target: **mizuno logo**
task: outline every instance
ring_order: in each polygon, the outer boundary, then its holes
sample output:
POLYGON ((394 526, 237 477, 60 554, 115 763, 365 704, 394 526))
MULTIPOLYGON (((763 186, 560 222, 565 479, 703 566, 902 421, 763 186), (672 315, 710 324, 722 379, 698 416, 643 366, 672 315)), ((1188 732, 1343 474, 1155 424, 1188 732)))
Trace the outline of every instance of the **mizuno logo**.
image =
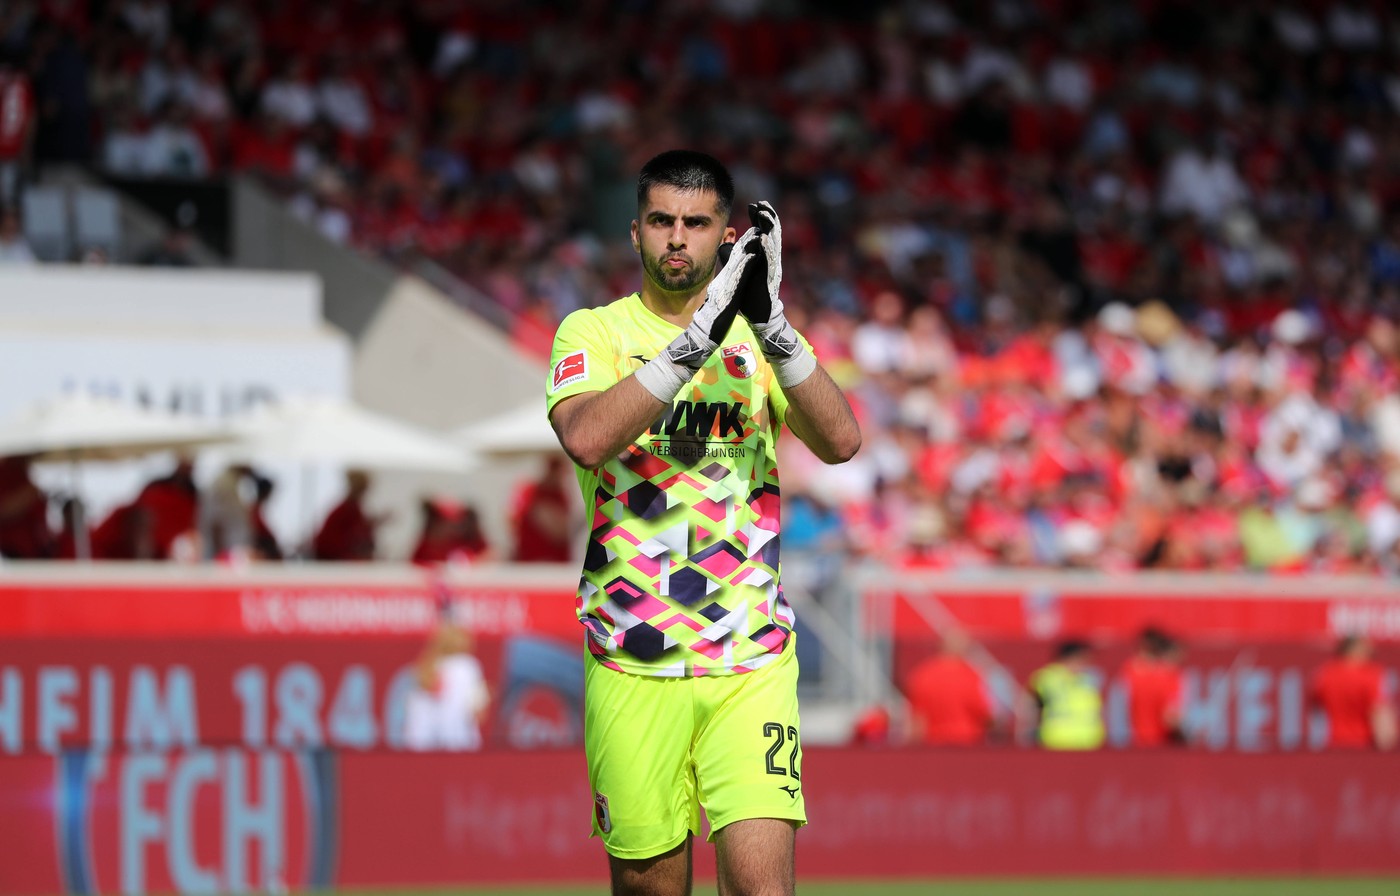
POLYGON ((779 789, 789 794, 791 798, 796 798, 800 790, 798 787, 789 785, 790 786, 781 786, 779 789))
POLYGON ((643 364, 648 363, 651 359, 645 357, 641 355, 632 355, 631 358, 637 360, 643 364))
POLYGON ((743 405, 737 402, 694 402, 683 400, 675 403, 669 415, 664 415, 653 424, 649 431, 653 435, 672 435, 681 434, 692 437, 699 437, 712 435, 722 437, 732 434, 738 437, 743 438, 743 405))

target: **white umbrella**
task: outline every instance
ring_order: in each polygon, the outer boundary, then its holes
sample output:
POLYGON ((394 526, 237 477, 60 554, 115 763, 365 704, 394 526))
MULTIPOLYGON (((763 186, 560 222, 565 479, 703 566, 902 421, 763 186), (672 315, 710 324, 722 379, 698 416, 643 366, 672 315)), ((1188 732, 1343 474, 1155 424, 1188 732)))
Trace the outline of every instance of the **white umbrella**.
POLYGON ((558 452, 562 451, 558 438, 548 421, 543 407, 539 403, 533 402, 520 408, 500 414, 454 430, 448 437, 455 443, 469 450, 494 454, 517 454, 558 452))
MULTIPOLYGON (((229 441, 229 432, 209 422, 81 393, 70 393, 33 403, 11 418, 0 423, 0 457, 28 456, 37 461, 63 461, 69 464, 73 492, 80 492, 78 462, 93 460, 113 461, 136 458, 163 451, 183 451, 229 441)), ((78 520, 76 553, 81 560, 90 556, 86 519, 78 520)))
POLYGON ((112 400, 76 393, 35 402, 14 417, 0 423, 0 456, 31 456, 40 461, 121 460, 167 450, 182 450, 228 441, 231 434, 214 424, 112 400))
POLYGON ((480 464, 475 455, 445 438, 362 408, 347 399, 324 396, 298 396, 258 408, 231 422, 239 442, 230 449, 219 451, 231 460, 270 462, 283 461, 299 465, 302 540, 311 539, 318 465, 328 465, 367 470, 457 474, 469 472, 480 464))
POLYGON ((477 459, 468 451, 439 436, 361 408, 347 400, 325 397, 300 397, 261 407, 231 423, 239 444, 233 453, 300 462, 324 462, 362 469, 465 473, 477 466, 477 459))

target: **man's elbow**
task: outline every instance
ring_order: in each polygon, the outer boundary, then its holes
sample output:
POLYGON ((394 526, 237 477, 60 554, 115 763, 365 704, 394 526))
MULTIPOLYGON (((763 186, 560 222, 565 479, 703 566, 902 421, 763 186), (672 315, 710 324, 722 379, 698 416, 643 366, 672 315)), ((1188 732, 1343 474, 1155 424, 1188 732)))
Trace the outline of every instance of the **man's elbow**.
POLYGON ((595 469, 603 465, 607 459, 602 447, 581 433, 559 433, 559 441, 566 455, 578 466, 585 469, 595 469))
POLYGON ((850 432, 845 434, 841 438, 833 440, 827 447, 820 459, 829 464, 840 464, 851 460, 858 452, 862 443, 862 438, 858 429, 854 429, 850 432))

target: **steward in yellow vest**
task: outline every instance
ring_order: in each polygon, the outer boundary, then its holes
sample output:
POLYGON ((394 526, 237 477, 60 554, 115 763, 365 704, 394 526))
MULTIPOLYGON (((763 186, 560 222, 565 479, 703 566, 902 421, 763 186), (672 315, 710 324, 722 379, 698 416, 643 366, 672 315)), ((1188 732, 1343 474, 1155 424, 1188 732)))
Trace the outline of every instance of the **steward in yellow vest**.
POLYGON ((1055 660, 1033 673, 1029 681, 1029 688, 1039 707, 1038 741, 1044 748, 1058 750, 1093 750, 1104 746, 1105 732, 1102 716, 1102 701, 1098 688, 1088 673, 1089 644, 1083 641, 1072 640, 1064 642, 1057 648, 1055 660))

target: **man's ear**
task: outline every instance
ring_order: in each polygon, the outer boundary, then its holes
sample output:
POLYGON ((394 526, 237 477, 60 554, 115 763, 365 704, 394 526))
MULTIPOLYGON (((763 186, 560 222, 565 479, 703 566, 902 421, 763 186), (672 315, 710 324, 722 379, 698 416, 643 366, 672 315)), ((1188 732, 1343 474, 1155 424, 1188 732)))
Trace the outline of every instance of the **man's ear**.
POLYGON ((634 252, 640 254, 639 225, 638 219, 632 220, 630 228, 631 242, 634 252))

